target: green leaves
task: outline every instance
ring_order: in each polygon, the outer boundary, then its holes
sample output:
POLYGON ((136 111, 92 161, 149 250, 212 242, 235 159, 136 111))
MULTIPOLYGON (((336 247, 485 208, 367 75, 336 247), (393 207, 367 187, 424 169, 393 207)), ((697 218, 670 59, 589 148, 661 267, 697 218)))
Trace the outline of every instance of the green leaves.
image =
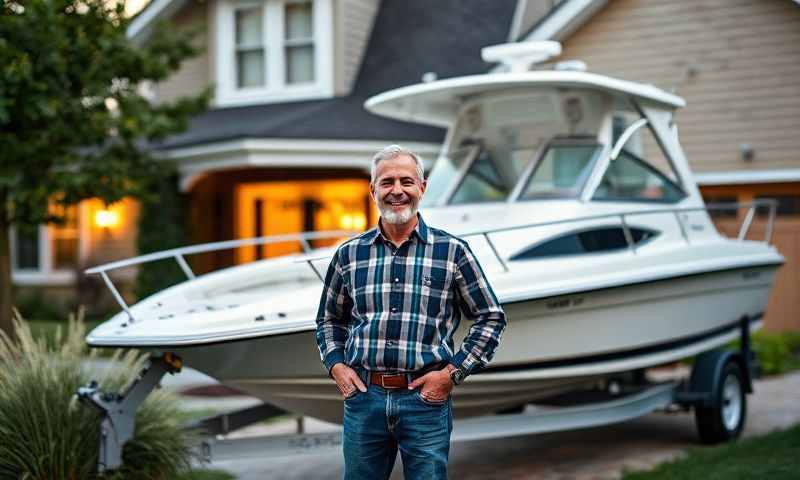
POLYGON ((157 26, 147 45, 134 45, 126 36, 128 20, 121 5, 103 0, 31 0, 23 2, 3 2, 0 32, 0 184, 8 187, 11 201, 1 214, 19 224, 35 225, 47 218, 47 199, 61 193, 65 202, 76 202, 87 197, 99 197, 109 202, 141 191, 147 175, 158 172, 157 163, 147 149, 148 143, 185 130, 189 118, 205 109, 211 94, 210 89, 168 104, 151 105, 136 89, 143 82, 158 82, 176 71, 182 62, 199 51, 193 44, 197 31, 176 31, 165 24, 157 26), (109 111, 106 100, 113 99, 117 107, 109 111))

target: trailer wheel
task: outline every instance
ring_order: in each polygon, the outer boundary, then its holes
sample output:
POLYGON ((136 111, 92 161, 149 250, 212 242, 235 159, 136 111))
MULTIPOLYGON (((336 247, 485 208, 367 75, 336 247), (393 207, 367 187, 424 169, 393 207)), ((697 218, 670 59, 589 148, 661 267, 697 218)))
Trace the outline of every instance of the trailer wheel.
POLYGON ((747 405, 744 375, 738 362, 730 358, 721 371, 719 380, 711 393, 713 397, 713 406, 708 407, 698 406, 695 409, 696 424, 701 441, 705 443, 717 443, 731 440, 737 438, 743 429, 746 418, 747 405))

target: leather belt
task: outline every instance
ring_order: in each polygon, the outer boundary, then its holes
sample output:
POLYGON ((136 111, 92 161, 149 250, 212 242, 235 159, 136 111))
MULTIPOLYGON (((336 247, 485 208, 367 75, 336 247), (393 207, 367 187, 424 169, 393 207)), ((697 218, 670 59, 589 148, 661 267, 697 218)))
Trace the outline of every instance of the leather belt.
POLYGON ((433 370, 440 370, 448 362, 440 362, 429 366, 421 370, 412 372, 390 374, 378 372, 369 372, 369 383, 377 385, 385 389, 406 389, 410 381, 412 381, 433 370))
POLYGON ((380 386, 386 389, 400 389, 408 387, 408 375, 404 373, 394 374, 384 374, 377 372, 370 372, 370 383, 380 386))

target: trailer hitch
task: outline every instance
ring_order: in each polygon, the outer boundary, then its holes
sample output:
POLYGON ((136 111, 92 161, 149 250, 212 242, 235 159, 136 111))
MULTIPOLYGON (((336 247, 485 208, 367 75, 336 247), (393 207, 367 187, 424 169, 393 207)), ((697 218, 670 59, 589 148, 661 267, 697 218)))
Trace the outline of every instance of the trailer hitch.
POLYGON ((133 438, 136 411, 154 389, 158 386, 165 373, 175 374, 181 371, 182 363, 181 358, 169 352, 161 356, 154 356, 148 359, 143 368, 134 380, 120 393, 102 391, 96 381, 91 381, 88 385, 78 388, 76 395, 80 402, 95 408, 100 412, 99 423, 99 453, 97 469, 99 473, 119 468, 122 464, 122 451, 126 442, 133 438))

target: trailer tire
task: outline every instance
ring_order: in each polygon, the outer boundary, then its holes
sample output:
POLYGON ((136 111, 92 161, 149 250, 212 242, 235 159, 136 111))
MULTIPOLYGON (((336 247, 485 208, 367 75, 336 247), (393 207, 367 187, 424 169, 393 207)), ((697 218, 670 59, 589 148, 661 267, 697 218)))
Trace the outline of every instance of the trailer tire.
POLYGON ((713 401, 711 406, 696 406, 695 411, 696 425, 700 439, 704 443, 710 444, 723 442, 735 439, 740 435, 745 424, 747 408, 746 390, 744 374, 738 362, 730 357, 720 372, 720 377, 711 393, 713 401))

